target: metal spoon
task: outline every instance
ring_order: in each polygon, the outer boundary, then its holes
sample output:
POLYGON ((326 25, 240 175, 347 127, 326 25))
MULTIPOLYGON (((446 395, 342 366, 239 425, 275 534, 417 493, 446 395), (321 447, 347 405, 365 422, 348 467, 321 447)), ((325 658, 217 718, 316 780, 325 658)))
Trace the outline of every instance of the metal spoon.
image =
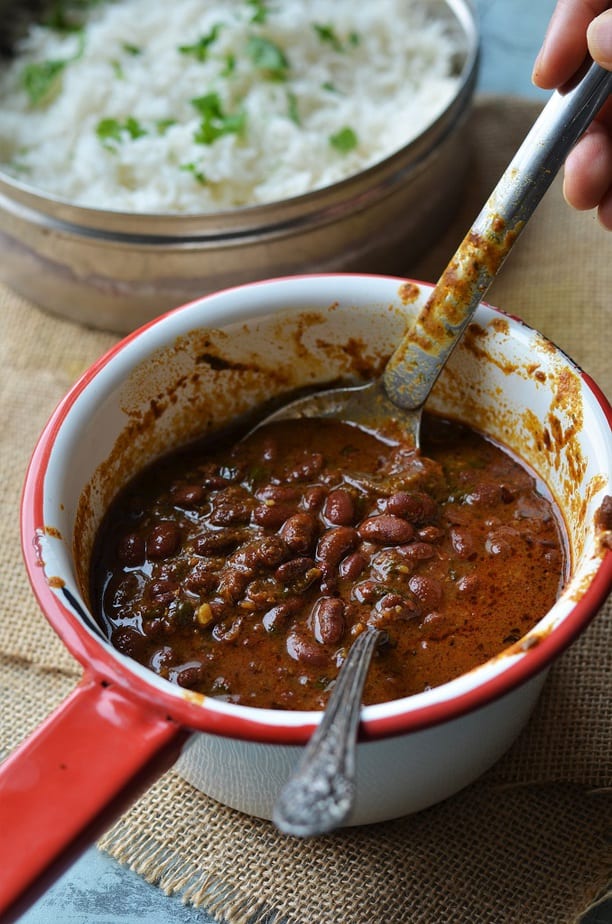
POLYGON ((359 423, 376 431, 384 420, 386 433, 395 432, 418 447, 422 408, 438 376, 505 259, 557 173, 570 150, 589 125, 612 90, 612 73, 593 63, 575 87, 564 95, 555 91, 536 121, 442 275, 427 302, 389 360, 381 378, 368 384, 330 389, 289 403, 258 425, 285 418, 331 416, 359 423))
MULTIPOLYGON (((332 389, 290 403, 262 423, 285 418, 335 416, 377 429, 381 420, 392 423, 404 437, 418 446, 422 407, 449 356, 506 257, 570 151, 612 91, 612 73, 593 63, 577 85, 564 95, 554 93, 533 126, 455 254, 417 318, 389 360, 381 379, 361 386, 332 389)), ((347 821, 353 805, 356 737, 362 689, 378 634, 373 630, 359 635, 342 667, 321 722, 310 741, 295 772, 282 791, 274 809, 273 822, 285 833, 303 837, 325 833, 347 821)))

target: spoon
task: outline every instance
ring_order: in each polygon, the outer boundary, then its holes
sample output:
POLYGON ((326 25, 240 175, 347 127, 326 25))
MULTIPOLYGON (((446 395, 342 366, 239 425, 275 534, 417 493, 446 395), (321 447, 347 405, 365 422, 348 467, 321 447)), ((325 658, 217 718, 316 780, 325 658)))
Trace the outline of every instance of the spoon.
POLYGON ((569 152, 595 116, 612 90, 612 74, 593 62, 581 80, 567 94, 554 93, 534 124, 443 273, 425 305, 388 361, 381 378, 363 385, 340 387, 321 391, 289 403, 266 418, 257 427, 285 418, 329 416, 355 422, 376 432, 380 421, 385 421, 385 434, 394 434, 418 447, 422 408, 445 363, 523 229, 550 185, 569 152))
MULTIPOLYGON (((555 92, 539 116, 448 265, 423 308, 389 360, 380 379, 364 385, 330 389, 287 404, 257 426, 285 418, 333 416, 352 421, 375 430, 383 419, 387 435, 389 421, 397 433, 418 447, 422 408, 437 378, 473 314, 569 152, 612 92, 612 73, 593 63, 575 86, 564 95, 555 92)), ((355 640, 341 669, 322 718, 295 771, 282 790, 273 810, 273 821, 282 832, 303 838, 328 832, 347 821, 354 802, 356 734, 361 707, 361 694, 378 634, 377 630, 367 630, 355 640)))

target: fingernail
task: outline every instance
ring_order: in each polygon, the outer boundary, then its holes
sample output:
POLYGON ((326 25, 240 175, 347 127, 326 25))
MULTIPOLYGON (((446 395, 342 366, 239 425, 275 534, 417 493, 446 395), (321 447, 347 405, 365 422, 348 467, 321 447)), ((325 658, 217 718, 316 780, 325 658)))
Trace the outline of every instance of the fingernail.
POLYGON ((607 69, 612 69, 612 8, 599 15, 599 16, 590 23, 587 32, 587 38, 589 51, 594 60, 607 69))
POLYGON ((539 51, 537 55, 533 66, 531 78, 532 83, 537 84, 537 76, 540 64, 541 59, 543 55, 544 47, 542 46, 539 51))

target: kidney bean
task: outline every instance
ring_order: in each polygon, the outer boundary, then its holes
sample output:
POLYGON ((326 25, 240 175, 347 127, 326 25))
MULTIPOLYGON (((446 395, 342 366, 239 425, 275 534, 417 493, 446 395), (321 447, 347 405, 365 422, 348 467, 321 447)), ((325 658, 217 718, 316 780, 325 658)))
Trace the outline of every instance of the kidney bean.
POLYGON ((162 605, 167 605, 175 599, 179 589, 178 583, 169 579, 164 579, 151 582, 148 586, 148 594, 151 600, 162 605))
POLYGON ((280 531, 280 535, 291 551, 303 553, 309 550, 315 541, 317 530, 317 524, 313 515, 306 512, 298 512, 290 517, 283 525, 280 531))
POLYGON ((410 598, 396 593, 386 593, 378 602, 375 607, 376 611, 387 615, 391 620, 400 619, 404 620, 414 618, 420 614, 420 609, 417 602, 410 598))
POLYGON ((414 537, 414 528, 409 522, 400 517, 390 514, 382 514, 366 519, 358 526, 359 537, 370 541, 388 545, 405 543, 414 537))
POLYGON ((379 582, 372 580, 365 580, 355 585, 351 592, 351 598, 360 603, 371 603, 381 598, 386 593, 386 586, 379 582))
POLYGON ((357 532, 354 528, 343 526, 329 528, 320 538, 317 545, 317 558, 330 566, 335 566, 348 552, 352 551, 358 541, 359 537, 357 532))
POLYGON ((215 590, 218 584, 219 575, 209 569, 206 563, 198 561, 191 569, 184 579, 184 585, 189 592, 201 594, 207 594, 215 590))
POLYGON ((427 525, 419 529, 417 535, 422 541, 432 543, 440 541, 444 537, 445 533, 442 528, 432 525, 427 525))
POLYGON ((321 644, 337 644, 341 639, 345 629, 344 613, 345 609, 344 603, 338 597, 322 597, 316 602, 311 615, 312 627, 315 640, 321 644))
POLYGON ((287 557, 288 547, 282 537, 274 535, 272 536, 264 536, 248 542, 234 553, 231 559, 232 563, 255 570, 276 568, 287 557))
POLYGON ((410 562, 414 562, 428 560, 434 557, 436 553, 434 547, 429 543, 416 541, 406 545, 397 546, 396 551, 400 556, 410 562))
POLYGON ((247 585, 245 592, 245 602, 251 603, 255 609, 260 610, 268 607, 278 601, 283 592, 283 587, 272 577, 256 578, 247 585))
POLYGON ((203 678, 204 669, 201 662, 194 661, 173 669, 169 673, 169 679, 173 682, 184 688, 188 688, 196 686, 203 678))
POLYGON ((212 632, 214 639, 219 642, 226 643, 233 643, 237 641, 239 636, 242 624, 244 620, 243 616, 238 616, 229 623, 225 622, 219 622, 214 625, 212 632))
POLYGON ((167 676, 168 672, 168 668, 171 664, 174 657, 174 653, 172 647, 167 644, 152 651, 148 659, 148 666, 157 673, 162 675, 167 676))
POLYGON ((180 531, 178 527, 175 523, 168 521, 163 521, 153 526, 147 538, 146 546, 148 558, 154 560, 163 559, 167 558, 176 552, 180 544, 180 531))
POLYGON ((244 538, 245 534, 241 529, 229 529, 210 530, 202 533, 193 539, 193 549, 199 555, 206 557, 213 556, 220 552, 226 552, 231 549, 236 547, 244 538))
POLYGON ((300 493, 298 489, 292 486, 268 483, 255 491, 256 498, 263 502, 271 502, 274 504, 297 504, 300 499, 300 493))
POLYGON ((111 637, 112 644, 120 651, 127 656, 138 659, 142 656, 141 654, 144 650, 144 644, 145 640, 141 634, 135 629, 127 626, 122 626, 113 630, 111 637))
POLYGON ((211 524, 222 526, 249 522, 253 503, 251 495, 242 488, 237 486, 231 486, 224 489, 214 496, 211 503, 211 511, 209 517, 211 524))
POLYGON ((475 485, 465 497, 465 502, 471 505, 478 506, 493 506, 498 505, 502 499, 501 487, 498 483, 482 481, 475 485))
POLYGON ((327 495, 327 489, 321 485, 315 485, 307 488, 304 492, 301 503, 303 508, 308 511, 316 511, 321 508, 327 495))
POLYGON ((126 574, 120 573, 112 578, 107 586, 104 597, 105 605, 112 609, 120 612, 125 609, 129 608, 135 598, 139 592, 141 582, 137 573, 129 572, 126 574))
POLYGON ((271 633, 278 632, 286 623, 289 618, 300 610, 302 606, 302 601, 298 598, 290 598, 274 606, 265 613, 262 619, 263 625, 266 631, 271 633))
POLYGON ((359 552, 353 552, 340 561, 339 566, 339 573, 342 578, 349 581, 353 581, 357 579, 363 571, 367 564, 367 558, 359 552))
POLYGON ((460 558, 470 560, 474 560, 477 556, 476 541, 471 530, 466 527, 460 526, 453 526, 450 531, 451 542, 456 555, 460 558))
POLYGON ((431 611, 439 607, 443 597, 442 587, 439 581, 432 577, 425 575, 413 575, 409 580, 408 584, 411 591, 422 605, 424 611, 431 611))
POLYGON ((128 533, 121 538, 118 544, 117 551, 117 557, 119 561, 123 566, 130 567, 138 566, 144 562, 145 556, 145 541, 138 533, 128 533))
POLYGON ((231 602, 237 602, 242 596, 249 582, 251 576, 249 572, 236 569, 232 569, 226 568, 220 575, 217 587, 218 594, 223 598, 231 602))
POLYGON ((177 484, 171 488, 170 492, 173 503, 177 506, 187 508, 197 507, 204 499, 206 495, 204 488, 198 484, 177 484))
POLYGON ((307 481, 316 477, 322 469, 324 465, 324 458, 322 453, 308 450, 304 450, 301 459, 296 459, 292 467, 285 471, 285 476, 288 482, 293 482, 307 481))
POLYGON ((286 645, 286 650, 290 657, 296 661, 311 665, 322 666, 328 662, 328 654, 322 646, 316 642, 312 635, 306 635, 295 627, 287 634, 286 645))
POLYGON ((323 514, 327 520, 335 525, 349 526, 353 524, 355 517, 355 505, 354 500, 350 492, 342 488, 338 488, 330 492, 324 504, 323 510, 323 514))
POLYGON ((279 502, 281 503, 258 504, 253 510, 252 515, 252 519, 254 523, 268 529, 278 529, 287 520, 292 516, 296 509, 296 504, 279 502))
POLYGON ((308 557, 300 557, 288 561, 280 565, 275 572, 275 578, 294 592, 299 593, 304 591, 321 577, 322 572, 313 559, 308 557))
POLYGON ((388 513, 404 518, 415 523, 424 523, 434 520, 438 513, 438 507, 434 499, 429 495, 423 492, 410 492, 401 491, 393 494, 387 499, 385 507, 388 513))
POLYGON ((468 594, 476 592, 479 589, 480 581, 476 574, 469 574, 461 577, 456 583, 457 591, 462 594, 468 594))

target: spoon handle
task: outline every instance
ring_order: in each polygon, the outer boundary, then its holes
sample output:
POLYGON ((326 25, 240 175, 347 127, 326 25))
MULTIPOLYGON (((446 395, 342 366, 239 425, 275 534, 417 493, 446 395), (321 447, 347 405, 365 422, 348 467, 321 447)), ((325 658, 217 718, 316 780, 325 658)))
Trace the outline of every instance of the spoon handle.
POLYGON ((347 818, 353 806, 355 791, 355 763, 356 735, 361 709, 361 695, 372 655, 380 635, 379 630, 369 629, 360 634, 352 645, 334 686, 321 721, 305 748, 301 759, 294 773, 284 786, 274 807, 273 822, 283 832, 294 836, 305 837, 323 834, 341 825, 347 818))
POLYGON ((555 91, 542 111, 450 262, 411 329, 388 362, 383 377, 384 387, 392 402, 407 410, 421 408, 434 383, 469 321, 524 227, 549 187, 569 152, 589 125, 612 91, 612 73, 593 63, 574 88, 564 94, 555 91))

